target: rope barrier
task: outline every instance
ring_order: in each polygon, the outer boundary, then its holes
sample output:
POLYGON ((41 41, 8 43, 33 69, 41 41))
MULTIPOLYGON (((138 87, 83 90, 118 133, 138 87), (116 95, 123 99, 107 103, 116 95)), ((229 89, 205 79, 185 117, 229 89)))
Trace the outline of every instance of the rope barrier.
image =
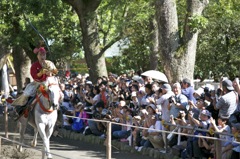
MULTIPOLYGON (((203 138, 217 141, 218 144, 221 140, 222 141, 240 144, 240 142, 236 141, 231 141, 223 139, 221 139, 217 137, 213 137, 198 135, 184 133, 176 131, 157 130, 155 129, 138 126, 134 126, 134 125, 120 123, 114 122, 108 120, 90 119, 86 118, 82 118, 74 116, 66 115, 62 115, 69 118, 79 118, 79 119, 91 121, 108 123, 108 127, 107 136, 108 143, 107 148, 111 151, 111 138, 110 126, 113 124, 129 127, 134 128, 145 130, 152 130, 156 132, 165 133, 172 133, 172 134, 185 136, 192 137, 203 138)), ((209 130, 200 129, 195 127, 186 126, 176 125, 164 122, 164 125, 172 126, 185 129, 189 129, 195 131, 209 132, 209 130)), ((42 150, 38 148, 34 148, 30 146, 24 144, 1 136, 0 138, 11 142, 22 146, 34 149, 38 151, 42 152, 42 150)), ((231 134, 221 133, 219 132, 214 132, 214 134, 223 135, 234 136, 231 134)), ((107 151, 107 158, 110 159, 111 157, 111 153, 112 152, 107 151)), ((51 152, 51 154, 62 158, 66 158, 62 156, 61 155, 55 154, 51 152)))
MULTIPOLYGON (((63 115, 64 116, 72 118, 78 118, 84 120, 88 120, 92 121, 103 122, 107 123, 111 122, 112 124, 124 126, 129 126, 129 127, 141 129, 146 130, 152 130, 156 132, 167 133, 172 133, 177 135, 181 135, 191 137, 196 137, 200 138, 199 137, 207 139, 217 140, 220 141, 224 141, 240 144, 240 142, 236 141, 232 141, 221 139, 216 137, 212 137, 197 135, 193 135, 189 134, 170 131, 162 130, 158 130, 150 128, 143 127, 139 126, 137 126, 126 124, 113 122, 105 120, 92 119, 76 117, 77 116, 63 115)), ((193 127, 187 126, 175 125, 168 123, 163 123, 170 126, 175 126, 175 127, 177 126, 181 128, 189 129, 194 130, 205 132, 209 132, 209 130, 201 129, 193 127)), ((219 132, 214 132, 215 135, 215 133, 221 135, 234 136, 231 134, 223 133, 219 132)))

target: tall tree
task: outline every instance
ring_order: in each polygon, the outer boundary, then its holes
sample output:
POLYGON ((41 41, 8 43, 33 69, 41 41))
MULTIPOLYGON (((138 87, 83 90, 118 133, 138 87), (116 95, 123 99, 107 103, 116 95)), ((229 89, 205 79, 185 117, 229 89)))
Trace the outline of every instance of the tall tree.
POLYGON ((197 41, 198 35, 198 31, 195 24, 198 22, 201 17, 203 9, 205 8, 208 3, 208 0, 187 0, 186 5, 186 16, 184 26, 182 32, 179 25, 177 9, 176 0, 156 0, 156 12, 159 31, 159 44, 164 71, 168 78, 170 82, 178 81, 186 77, 192 79, 193 77, 195 61, 197 41))
POLYGON ((160 59, 159 54, 159 45, 158 36, 159 38, 157 24, 155 17, 153 18, 151 18, 150 25, 150 34, 151 40, 150 51, 151 49, 150 56, 150 67, 148 67, 152 70, 157 70, 158 68, 158 63, 160 59))
POLYGON ((93 82, 96 82, 98 76, 107 76, 107 72, 105 60, 104 53, 106 49, 104 47, 101 51, 100 46, 100 41, 98 32, 99 32, 98 28, 97 9, 99 6, 102 0, 87 0, 89 1, 81 0, 64 0, 71 5, 76 12, 79 18, 82 35, 82 42, 84 50, 86 62, 89 69, 89 71, 90 77, 93 82))

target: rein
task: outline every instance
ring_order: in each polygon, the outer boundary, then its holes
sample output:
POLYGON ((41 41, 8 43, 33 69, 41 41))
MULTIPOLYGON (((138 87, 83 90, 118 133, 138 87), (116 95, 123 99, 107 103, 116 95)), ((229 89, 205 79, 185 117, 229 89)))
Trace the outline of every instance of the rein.
MULTIPOLYGON (((51 113, 52 111, 53 113, 53 108, 52 110, 48 109, 45 108, 40 100, 40 98, 41 94, 40 97, 37 93, 36 96, 36 100, 39 104, 41 109, 45 112, 51 113)), ((40 93, 46 98, 48 99, 49 102, 49 94, 48 93, 45 89, 43 85, 40 85, 39 88, 40 93)), ((53 85, 55 84, 49 84, 49 86, 53 85)))
POLYGON ((37 93, 36 98, 37 102, 39 103, 40 107, 44 112, 48 112, 49 113, 53 112, 53 110, 50 110, 45 108, 40 100, 40 98, 37 93))

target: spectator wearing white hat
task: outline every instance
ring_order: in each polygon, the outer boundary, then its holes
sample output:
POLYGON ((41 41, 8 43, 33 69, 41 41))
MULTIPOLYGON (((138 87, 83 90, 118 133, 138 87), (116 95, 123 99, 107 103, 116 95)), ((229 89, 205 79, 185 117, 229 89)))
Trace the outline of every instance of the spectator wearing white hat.
POLYGON ((168 108, 169 100, 170 97, 174 96, 174 93, 173 93, 170 85, 168 84, 163 84, 161 87, 163 95, 159 98, 156 102, 157 105, 161 105, 162 113, 162 119, 166 121, 170 121, 170 112, 168 108))
MULTIPOLYGON (((163 127, 160 120, 156 118, 156 120, 151 120, 155 122, 155 123, 150 126, 151 129, 155 129, 153 130, 149 130, 148 133, 148 139, 151 143, 155 149, 160 149, 164 147, 164 144, 161 132, 157 131, 160 130, 162 130, 162 126, 163 127)), ((153 104, 151 104, 147 106, 148 113, 154 115, 156 113, 156 109, 157 109, 155 105, 153 104)))

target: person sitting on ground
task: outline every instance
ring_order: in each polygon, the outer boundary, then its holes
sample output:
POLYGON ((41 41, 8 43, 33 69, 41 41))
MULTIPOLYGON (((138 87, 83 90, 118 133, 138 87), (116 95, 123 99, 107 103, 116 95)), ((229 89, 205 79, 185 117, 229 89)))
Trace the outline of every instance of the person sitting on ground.
MULTIPOLYGON (((105 127, 104 126, 101 122, 97 121, 89 120, 88 123, 89 128, 91 131, 93 135, 99 136, 104 135, 105 131, 105 127)), ((104 108, 104 102, 102 101, 100 101, 95 105, 96 109, 93 114, 93 119, 102 120, 102 114, 101 116, 102 111, 104 108)))
POLYGON ((87 125, 87 120, 81 119, 82 118, 88 118, 87 114, 86 113, 85 111, 84 113, 84 106, 82 102, 80 102, 76 104, 75 107, 74 111, 72 113, 73 117, 74 116, 79 118, 73 118, 72 130, 76 132, 78 132, 82 133, 87 125))
MULTIPOLYGON (((126 106, 126 103, 123 99, 119 104, 116 110, 116 114, 117 116, 115 117, 119 118, 119 123, 125 124, 132 125, 132 117, 130 113, 128 112, 130 112, 128 106, 126 106)), ((127 136, 129 136, 131 132, 130 131, 129 132, 130 128, 129 126, 121 126, 121 130, 113 131, 113 134, 112 135, 114 139, 125 139, 129 137, 127 136)), ((123 140, 121 141, 125 141, 127 140, 123 140)))
POLYGON ((164 148, 164 144, 161 132, 157 131, 164 129, 161 127, 163 127, 160 120, 158 115, 156 115, 156 109, 157 109, 155 105, 153 104, 151 104, 147 106, 148 115, 149 114, 150 114, 154 115, 156 120, 151 120, 153 121, 153 125, 152 124, 150 128, 155 129, 153 130, 149 130, 148 133, 148 140, 150 141, 154 148, 159 150, 163 148, 164 148), (154 122, 155 121, 155 124, 154 122))

